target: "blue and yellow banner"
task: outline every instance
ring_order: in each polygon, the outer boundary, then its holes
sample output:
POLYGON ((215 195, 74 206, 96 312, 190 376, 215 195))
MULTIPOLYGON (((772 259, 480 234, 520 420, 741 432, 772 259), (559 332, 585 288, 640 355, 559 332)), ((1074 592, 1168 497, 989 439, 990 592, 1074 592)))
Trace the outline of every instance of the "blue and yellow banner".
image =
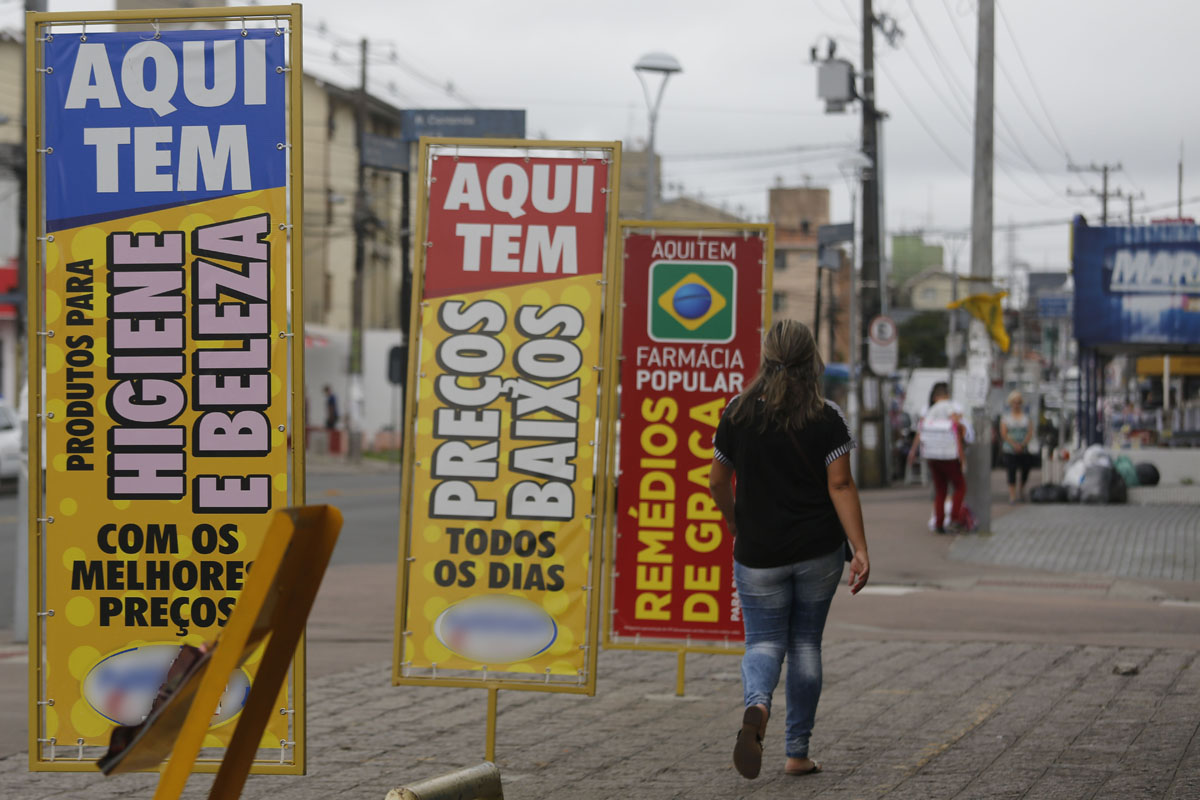
MULTIPOLYGON (((289 471, 293 393, 298 366, 289 360, 298 304, 292 284, 290 178, 296 169, 288 139, 299 134, 299 108, 290 100, 293 38, 299 36, 298 18, 272 20, 264 27, 201 30, 84 32, 53 14, 34 17, 29 37, 39 69, 34 84, 30 134, 37 140, 36 190, 41 200, 31 280, 42 292, 30 315, 38 348, 31 361, 31 420, 41 430, 43 479, 38 480, 31 434, 31 532, 39 565, 32 629, 39 661, 31 671, 31 767, 61 770, 66 760, 90 764, 106 747, 113 726, 135 724, 145 716, 180 646, 216 640, 238 599, 273 512, 297 499, 289 471)), ((204 744, 217 756, 226 745, 252 683, 261 649, 232 677, 204 744)), ((273 763, 298 768, 295 685, 289 685, 259 746, 274 753, 273 763)))

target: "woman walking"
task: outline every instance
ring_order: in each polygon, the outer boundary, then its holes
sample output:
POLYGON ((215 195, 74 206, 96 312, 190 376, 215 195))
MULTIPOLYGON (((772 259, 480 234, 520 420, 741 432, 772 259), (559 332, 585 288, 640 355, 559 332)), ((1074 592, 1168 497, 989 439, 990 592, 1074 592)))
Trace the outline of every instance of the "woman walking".
POLYGON ((821 642, 828 611, 846 560, 850 560, 850 590, 855 594, 868 582, 869 564, 861 508, 849 465, 849 452, 855 445, 840 410, 821 396, 821 377, 824 366, 809 328, 797 321, 783 320, 774 323, 764 338, 760 369, 746 390, 729 404, 717 428, 710 480, 711 493, 734 538, 734 572, 745 627, 745 653, 742 663, 745 708, 733 755, 735 766, 744 777, 755 778, 761 770, 762 742, 785 655, 787 659, 786 774, 803 775, 821 770, 809 756, 809 742, 822 685, 821 642), (736 496, 731 482, 736 473, 736 496))
POLYGON ((1007 475, 1007 481, 1010 505, 1025 498, 1025 486, 1033 464, 1033 455, 1029 450, 1034 431, 1030 418, 1023 411, 1023 397, 1019 391, 1014 391, 1007 397, 1010 412, 1001 417, 1000 428, 1002 453, 1007 475))
POLYGON ((938 381, 931 390, 930 404, 921 418, 908 458, 910 466, 919 452, 924 459, 934 486, 934 509, 935 531, 940 534, 945 533, 945 505, 948 489, 952 488, 950 522, 956 529, 969 527, 963 508, 966 491, 963 421, 960 410, 951 400, 948 383, 938 381))

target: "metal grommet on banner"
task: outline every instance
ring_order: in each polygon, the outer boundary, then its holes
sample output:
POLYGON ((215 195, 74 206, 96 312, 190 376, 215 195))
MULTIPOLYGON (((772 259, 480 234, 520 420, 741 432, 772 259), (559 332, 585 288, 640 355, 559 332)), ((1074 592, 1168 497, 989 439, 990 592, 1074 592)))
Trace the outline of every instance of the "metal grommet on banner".
POLYGON ((80 42, 87 42, 86 26, 86 22, 83 22, 81 29, 80 42))
POLYGON ((54 150, 52 146, 49 146, 45 148, 40 148, 35 151, 40 154, 44 154, 46 155, 53 154, 54 150))
POLYGON ((281 424, 277 426, 277 430, 280 432, 284 432, 286 430, 286 426, 283 424, 281 424))
POLYGON ((486 682, 488 670, 488 666, 486 664, 481 666, 481 681, 486 682))
POLYGON ((280 339, 292 338, 295 334, 291 332, 280 331, 278 335, 280 339))
POLYGON ((51 617, 55 616, 55 612, 53 609, 49 609, 41 612, 37 612, 37 617, 51 617))
POLYGON ((293 228, 293 225, 288 223, 280 223, 277 228, 281 231, 289 230, 293 228))
POLYGON ((277 74, 282 74, 287 73, 292 71, 290 67, 277 66, 275 70, 277 74))
POLYGON ((55 240, 53 234, 48 234, 48 235, 36 237, 38 241, 54 242, 55 240))
POLYGON ((45 331, 38 331, 36 335, 40 336, 44 336, 48 338, 54 338, 54 330, 47 330, 45 331))
POLYGON ((279 26, 279 19, 277 18, 273 18, 274 30, 274 34, 277 36, 282 36, 283 30, 279 26))
POLYGON ((46 419, 51 419, 51 420, 55 418, 54 412, 48 412, 44 415, 46 419))
POLYGON ((279 708, 279 715, 295 715, 295 709, 287 708, 279 708))
POLYGON ((56 738, 54 737, 44 739, 39 737, 36 741, 39 743, 44 743, 49 745, 49 750, 48 761, 56 761, 56 756, 55 754, 56 738))
POLYGON ((545 671, 545 678, 544 680, 545 684, 549 685, 551 680, 551 668, 546 666, 545 671))
POLYGON ((241 37, 247 37, 248 33, 246 27, 246 20, 243 16, 241 19, 242 28, 241 29, 241 37))
POLYGON ((161 33, 159 19, 154 19, 156 20, 152 20, 152 26, 154 30, 154 34, 153 39, 157 40, 161 39, 161 33))
POLYGON ((52 516, 48 516, 46 517, 41 517, 37 518, 36 522, 43 523, 52 524, 55 522, 55 518, 52 516))
POLYGON ((289 143, 283 143, 281 142, 276 144, 277 150, 282 150, 289 149, 293 146, 289 143))
POLYGON ((78 751, 77 760, 81 761, 84 760, 84 753, 85 739, 80 736, 77 740, 78 751))
POLYGON ((45 706, 52 707, 55 705, 55 701, 52 698, 47 700, 37 701, 37 705, 41 706, 45 706))
POLYGON ((43 37, 41 37, 37 40, 39 41, 48 43, 53 41, 54 37, 52 33, 48 33, 43 37))
POLYGON ((286 762, 287 751, 289 747, 293 747, 296 743, 295 741, 291 741, 282 739, 280 741, 280 764, 285 764, 286 762))
POLYGON ((52 66, 49 67, 37 68, 37 71, 45 74, 49 75, 53 74, 54 70, 52 66))

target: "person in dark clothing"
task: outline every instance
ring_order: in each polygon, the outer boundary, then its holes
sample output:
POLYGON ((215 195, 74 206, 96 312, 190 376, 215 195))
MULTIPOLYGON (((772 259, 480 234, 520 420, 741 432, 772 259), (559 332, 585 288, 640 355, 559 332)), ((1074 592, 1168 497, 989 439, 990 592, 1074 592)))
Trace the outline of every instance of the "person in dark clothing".
POLYGON ((325 426, 327 430, 332 431, 336 428, 340 418, 337 397, 332 391, 330 385, 325 385, 324 390, 326 410, 326 417, 325 426))
POLYGON ((850 561, 850 587, 853 594, 866 585, 870 570, 860 502, 849 464, 849 454, 855 443, 839 408, 821 395, 823 365, 810 329, 794 320, 779 320, 764 337, 760 369, 746 390, 730 402, 716 430, 709 489, 734 539, 734 571, 745 627, 743 723, 734 748, 734 766, 746 778, 755 778, 761 770, 762 741, 785 655, 788 663, 785 774, 804 775, 821 770, 809 757, 809 742, 821 689, 821 640, 830 604, 846 560, 850 561))

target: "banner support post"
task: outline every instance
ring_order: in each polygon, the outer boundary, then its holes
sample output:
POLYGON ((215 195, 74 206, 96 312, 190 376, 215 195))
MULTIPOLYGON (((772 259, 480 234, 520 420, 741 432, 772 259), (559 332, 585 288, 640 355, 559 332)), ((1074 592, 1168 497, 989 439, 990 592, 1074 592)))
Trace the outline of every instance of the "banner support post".
POLYGON ((485 756, 485 761, 494 762, 495 758, 496 726, 498 699, 498 688, 494 686, 488 686, 485 756))

